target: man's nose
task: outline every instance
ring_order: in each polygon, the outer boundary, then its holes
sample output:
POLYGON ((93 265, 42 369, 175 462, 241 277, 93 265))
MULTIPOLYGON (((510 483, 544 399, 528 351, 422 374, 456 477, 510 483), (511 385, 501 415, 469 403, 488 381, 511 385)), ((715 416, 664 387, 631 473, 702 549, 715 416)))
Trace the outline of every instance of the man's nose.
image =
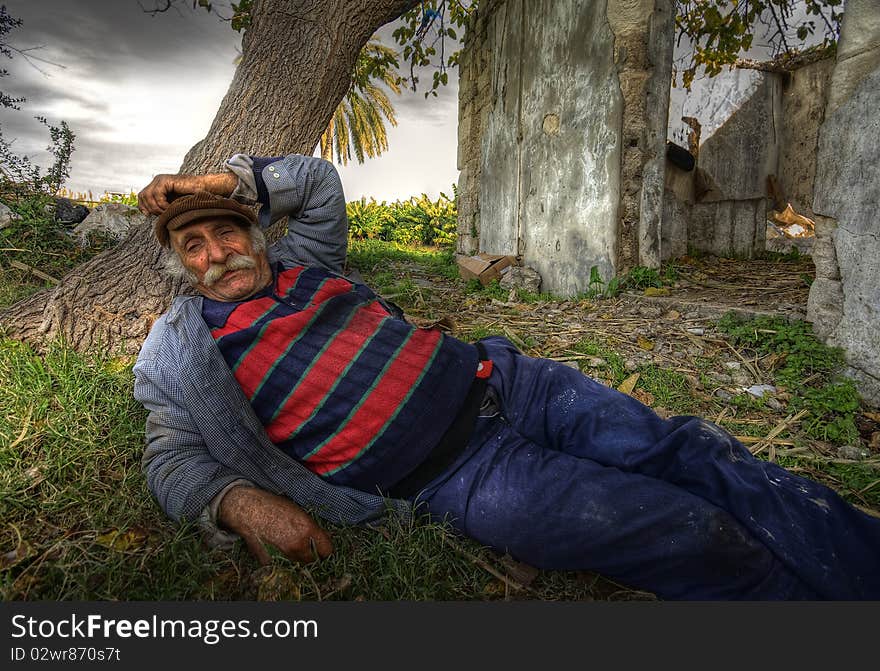
POLYGON ((223 263, 228 258, 229 250, 223 241, 218 238, 210 238, 207 242, 207 247, 210 263, 223 263))

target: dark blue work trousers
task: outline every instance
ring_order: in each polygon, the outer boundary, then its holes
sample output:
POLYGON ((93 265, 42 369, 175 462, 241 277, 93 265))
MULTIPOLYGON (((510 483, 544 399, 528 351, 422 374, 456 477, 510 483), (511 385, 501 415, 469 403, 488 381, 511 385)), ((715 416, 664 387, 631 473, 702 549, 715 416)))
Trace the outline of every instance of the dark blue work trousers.
POLYGON ((853 507, 828 488, 751 455, 741 443, 712 423, 690 415, 663 419, 636 399, 607 387, 560 363, 525 356, 503 337, 483 340, 494 367, 488 382, 498 410, 481 415, 468 446, 451 467, 423 490, 418 498, 434 518, 447 519, 457 530, 481 543, 542 569, 591 570, 664 599, 707 600, 880 599, 880 521, 853 507))

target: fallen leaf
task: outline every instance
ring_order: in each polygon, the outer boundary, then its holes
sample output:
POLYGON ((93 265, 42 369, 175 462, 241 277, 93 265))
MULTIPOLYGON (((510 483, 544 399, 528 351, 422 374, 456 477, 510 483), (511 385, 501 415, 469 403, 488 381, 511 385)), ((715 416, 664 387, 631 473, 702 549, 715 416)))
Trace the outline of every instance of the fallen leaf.
POLYGON ((134 356, 119 356, 107 361, 104 366, 105 370, 112 373, 117 373, 126 369, 134 363, 134 356))
POLYGON ((663 320, 673 321, 677 320, 681 317, 681 313, 674 309, 669 311, 663 315, 663 320))
POLYGON ((251 575, 256 587, 258 601, 299 601, 302 597, 300 586, 291 571, 285 567, 271 565, 263 567, 251 575))
POLYGON ((507 586, 502 580, 493 580, 484 587, 482 591, 485 596, 503 596, 506 594, 507 586))
POLYGON ((874 451, 880 451, 880 430, 872 434, 869 445, 869 448, 874 451))
POLYGON ((628 395, 632 395, 632 392, 637 382, 640 377, 640 373, 634 373, 625 379, 617 388, 617 390, 628 395))
POLYGON ((640 389, 636 389, 632 391, 631 395, 638 400, 649 407, 653 406, 655 399, 653 395, 649 392, 645 390, 640 389))
POLYGON ((101 545, 116 551, 123 552, 140 548, 144 543, 148 536, 147 532, 143 529, 137 527, 133 527, 124 531, 118 529, 114 529, 100 535, 96 538, 96 542, 101 545))
POLYGON ((645 338, 637 337, 637 342, 640 348, 644 350, 650 351, 654 349, 654 342, 645 338))
POLYGON ((644 295, 650 297, 663 296, 667 296, 671 293, 667 287, 647 287, 644 291, 644 295))
POLYGON ((880 412, 866 412, 865 411, 864 416, 873 421, 880 423, 880 412))

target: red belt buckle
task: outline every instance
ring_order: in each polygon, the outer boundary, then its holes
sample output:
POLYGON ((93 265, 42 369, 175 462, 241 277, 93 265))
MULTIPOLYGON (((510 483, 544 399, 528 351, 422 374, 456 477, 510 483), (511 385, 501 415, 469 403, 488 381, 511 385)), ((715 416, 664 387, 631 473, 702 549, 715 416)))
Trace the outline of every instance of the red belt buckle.
POLYGON ((479 361, 475 376, 478 379, 484 379, 489 378, 492 372, 493 368, 493 362, 490 360, 483 361, 479 361))

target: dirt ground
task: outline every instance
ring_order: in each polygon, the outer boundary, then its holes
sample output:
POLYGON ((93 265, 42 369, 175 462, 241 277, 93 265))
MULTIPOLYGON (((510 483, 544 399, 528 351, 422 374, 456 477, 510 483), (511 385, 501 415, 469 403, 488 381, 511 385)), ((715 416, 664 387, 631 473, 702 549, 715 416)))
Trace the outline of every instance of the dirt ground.
POLYGON ((812 260, 808 257, 782 261, 742 260, 709 257, 702 260, 685 257, 674 262, 679 278, 669 290, 669 296, 656 297, 656 304, 678 306, 679 311, 697 310, 706 316, 713 314, 720 316, 729 311, 735 311, 746 316, 775 315, 804 320, 810 284, 815 277, 815 270, 812 260))

